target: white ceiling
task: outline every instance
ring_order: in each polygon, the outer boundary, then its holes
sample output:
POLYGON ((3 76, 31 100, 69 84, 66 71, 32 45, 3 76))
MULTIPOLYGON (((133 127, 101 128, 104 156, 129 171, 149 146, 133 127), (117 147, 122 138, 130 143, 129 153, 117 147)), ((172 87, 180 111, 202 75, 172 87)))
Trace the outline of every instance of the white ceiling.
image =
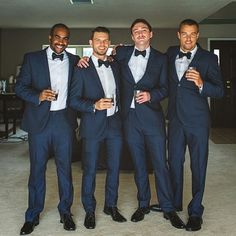
MULTIPOLYGON (((99 25, 103 25, 112 28, 125 28, 129 27, 133 20, 137 18, 145 18, 151 23, 154 28, 176 28, 181 20, 187 18, 192 18, 200 22, 207 18, 224 19, 226 18, 236 20, 236 7, 232 11, 232 7, 224 7, 233 1, 228 0, 94 0, 94 4, 90 5, 84 4, 76 4, 72 5, 69 0, 0 0, 0 28, 50 28, 53 24, 61 22, 66 24, 72 28, 90 28, 99 25)), ((233 4, 236 6, 235 0, 233 4)))

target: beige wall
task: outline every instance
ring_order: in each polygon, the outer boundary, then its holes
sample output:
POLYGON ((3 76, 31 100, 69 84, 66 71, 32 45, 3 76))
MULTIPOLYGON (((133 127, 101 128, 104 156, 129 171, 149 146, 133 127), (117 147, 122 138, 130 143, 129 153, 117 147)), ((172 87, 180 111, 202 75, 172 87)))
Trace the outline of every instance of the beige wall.
MULTIPOLYGON (((2 29, 0 32, 0 73, 1 78, 6 79, 12 74, 15 75, 16 71, 16 66, 22 64, 23 55, 27 52, 41 50, 42 44, 48 44, 48 37, 49 29, 2 29)), ((162 29, 158 30, 154 30, 154 36, 152 42, 152 46, 160 51, 165 52, 170 45, 174 45, 178 43, 176 36, 176 29, 162 29)), ((88 44, 89 39, 91 30, 89 29, 71 29, 71 35, 70 44, 80 44, 84 45, 88 44)), ((133 43, 130 37, 130 33, 128 29, 111 29, 111 34, 112 44, 118 44, 120 43, 129 44, 133 43)), ((207 46, 206 39, 202 39, 203 47, 207 46)))
MULTIPOLYGON (((7 79, 11 74, 15 75, 16 70, 16 66, 21 64, 23 56, 26 52, 40 50, 43 44, 48 44, 48 37, 49 29, 0 29, 0 78, 7 79)), ((200 38, 199 42, 203 48, 207 48, 207 42, 208 38, 236 38, 236 29, 235 25, 200 25, 200 38)), ((176 33, 177 29, 154 29, 154 36, 152 42, 152 46, 160 51, 165 52, 170 45, 175 45, 179 43, 176 37, 176 33)), ((87 45, 90 35, 91 29, 71 29, 71 37, 70 44, 78 44, 87 45)), ((128 44, 132 43, 130 35, 129 29, 111 29, 111 34, 112 44, 123 43, 128 44)))
MULTIPOLYGON (((8 79, 11 74, 15 75, 16 71, 16 66, 22 64, 23 55, 27 52, 41 50, 43 44, 48 44, 48 39, 49 29, 0 29, 0 79, 8 79)), ((208 38, 236 38, 236 28, 234 24, 229 26, 201 26, 201 32, 199 42, 203 48, 207 49, 207 42, 208 38)), ((153 29, 154 35, 152 42, 152 46, 160 51, 165 52, 167 48, 171 45, 177 45, 178 41, 176 35, 177 29, 153 29)), ((90 35, 91 29, 71 29, 71 35, 70 44, 76 44, 87 45, 90 35)), ((112 44, 117 44, 122 43, 127 44, 131 44, 132 42, 130 35, 129 29, 111 29, 111 34, 112 44)), ((164 111, 166 112, 167 104, 167 98, 162 103, 164 111)))

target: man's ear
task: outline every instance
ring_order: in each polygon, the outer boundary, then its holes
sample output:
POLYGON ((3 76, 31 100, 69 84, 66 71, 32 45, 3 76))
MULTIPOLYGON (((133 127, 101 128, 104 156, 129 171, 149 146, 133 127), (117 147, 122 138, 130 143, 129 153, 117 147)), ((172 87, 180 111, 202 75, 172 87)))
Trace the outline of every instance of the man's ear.
POLYGON ((198 31, 197 36, 197 40, 199 37, 200 33, 198 31))
POLYGON ((134 42, 134 38, 132 34, 131 33, 131 38, 134 42))
POLYGON ((150 38, 154 37, 153 36, 153 31, 151 31, 150 34, 150 38))
POLYGON ((180 33, 178 31, 177 34, 178 39, 180 39, 180 33))

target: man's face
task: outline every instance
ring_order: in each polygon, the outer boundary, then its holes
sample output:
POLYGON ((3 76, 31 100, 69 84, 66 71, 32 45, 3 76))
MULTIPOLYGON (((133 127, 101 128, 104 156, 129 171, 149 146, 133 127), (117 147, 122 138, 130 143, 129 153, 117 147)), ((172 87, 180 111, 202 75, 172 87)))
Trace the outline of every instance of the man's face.
POLYGON ((197 41, 199 37, 199 34, 197 26, 193 25, 183 25, 180 30, 177 34, 180 41, 180 48, 184 51, 191 51, 196 45, 197 41))
POLYGON ((49 40, 51 49, 56 53, 59 54, 63 52, 66 48, 68 46, 69 40, 69 33, 67 29, 63 28, 55 28, 52 37, 50 34, 49 36, 49 40))
POLYGON ((150 41, 153 35, 153 33, 151 32, 146 24, 140 22, 140 23, 135 24, 133 28, 132 29, 132 36, 131 34, 132 39, 134 42, 136 47, 139 48, 146 48, 150 46, 150 41))
POLYGON ((95 32, 93 36, 93 39, 88 41, 93 49, 93 55, 94 55, 99 58, 102 56, 105 56, 108 49, 110 45, 110 41, 109 36, 107 33, 103 32, 95 32))

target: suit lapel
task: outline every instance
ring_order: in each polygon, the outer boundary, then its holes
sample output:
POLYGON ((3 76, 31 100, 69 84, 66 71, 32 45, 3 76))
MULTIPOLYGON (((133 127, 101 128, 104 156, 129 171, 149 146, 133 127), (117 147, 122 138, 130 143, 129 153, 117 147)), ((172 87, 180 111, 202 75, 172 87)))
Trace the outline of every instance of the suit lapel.
POLYGON ((94 78, 95 82, 100 90, 102 91, 104 97, 105 95, 100 79, 94 64, 91 58, 90 57, 89 64, 90 66, 88 67, 91 78, 94 78))
POLYGON ((46 79, 48 84, 51 86, 50 77, 49 66, 47 57, 47 53, 46 49, 44 49, 41 54, 42 66, 43 66, 42 71, 46 72, 45 73, 45 79, 46 79))
POLYGON ((111 63, 111 67, 115 80, 117 86, 118 81, 117 81, 119 77, 117 76, 119 75, 117 69, 117 67, 113 64, 115 63, 111 63))
POLYGON ((171 70, 171 74, 175 75, 173 77, 173 78, 178 81, 179 81, 178 75, 176 70, 176 66, 175 63, 177 55, 179 51, 179 47, 176 47, 173 52, 171 56, 170 57, 170 65, 172 65, 171 70))
POLYGON ((202 53, 202 47, 201 49, 200 45, 196 45, 198 46, 195 56, 194 54, 194 57, 189 65, 189 66, 193 66, 197 68, 199 66, 197 66, 202 53))
MULTIPOLYGON (((154 54, 153 48, 151 46, 150 48, 150 53, 147 63, 146 69, 142 77, 137 83, 137 84, 142 82, 144 79, 148 77, 147 75, 148 71, 150 71, 149 69, 153 62, 154 54)), ((155 62, 158 63, 158 62, 159 61, 155 62)))
POLYGON ((129 78, 130 78, 132 83, 135 83, 135 81, 132 73, 128 64, 132 55, 132 54, 134 50, 134 45, 133 47, 129 47, 127 50, 127 52, 125 58, 125 64, 124 62, 125 69, 129 75, 129 76, 126 77, 129 78))
POLYGON ((116 65, 113 63, 111 63, 111 68, 114 76, 116 87, 116 92, 117 90, 116 96, 118 94, 119 96, 119 77, 120 77, 117 65, 116 65))
POLYGON ((73 57, 69 54, 66 52, 69 60, 69 67, 68 80, 68 84, 70 84, 71 83, 72 73, 73 68, 74 64, 73 57))

